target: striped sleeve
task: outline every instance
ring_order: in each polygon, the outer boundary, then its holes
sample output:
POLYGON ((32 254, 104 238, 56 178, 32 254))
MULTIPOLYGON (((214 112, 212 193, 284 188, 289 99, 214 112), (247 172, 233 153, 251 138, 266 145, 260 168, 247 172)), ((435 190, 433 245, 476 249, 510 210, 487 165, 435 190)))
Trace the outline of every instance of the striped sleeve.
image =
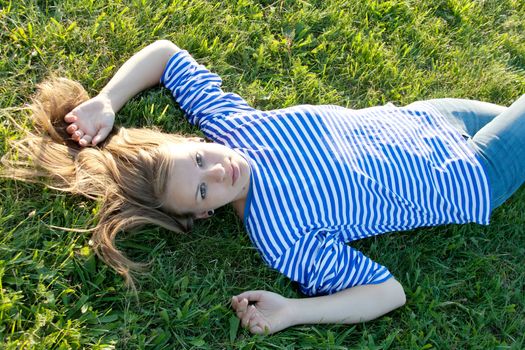
POLYGON ((221 88, 222 80, 218 75, 212 73, 203 66, 198 64, 185 50, 181 50, 172 56, 168 62, 161 78, 161 82, 166 88, 170 90, 173 96, 182 109, 186 114, 190 123, 199 126, 205 121, 215 117, 224 116, 242 111, 254 111, 246 102, 246 101, 236 94, 223 92, 221 88))
POLYGON ((392 275, 385 267, 377 263, 333 236, 322 233, 312 233, 302 237, 284 254, 276 261, 274 266, 290 278, 299 282, 301 292, 309 296, 330 294, 359 285, 378 284, 387 281, 392 275))

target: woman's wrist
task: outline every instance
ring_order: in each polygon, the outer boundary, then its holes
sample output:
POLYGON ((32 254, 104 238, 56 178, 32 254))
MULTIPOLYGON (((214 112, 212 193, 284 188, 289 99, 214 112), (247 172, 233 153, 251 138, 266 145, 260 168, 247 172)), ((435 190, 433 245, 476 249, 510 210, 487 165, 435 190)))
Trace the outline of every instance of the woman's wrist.
POLYGON ((296 325, 305 324, 305 310, 309 306, 304 304, 306 299, 294 298, 287 298, 287 307, 285 312, 286 314, 287 327, 295 326, 296 325))
POLYGON ((106 106, 109 107, 113 110, 114 113, 118 112, 127 101, 122 101, 122 98, 111 92, 111 90, 103 88, 96 97, 106 106))

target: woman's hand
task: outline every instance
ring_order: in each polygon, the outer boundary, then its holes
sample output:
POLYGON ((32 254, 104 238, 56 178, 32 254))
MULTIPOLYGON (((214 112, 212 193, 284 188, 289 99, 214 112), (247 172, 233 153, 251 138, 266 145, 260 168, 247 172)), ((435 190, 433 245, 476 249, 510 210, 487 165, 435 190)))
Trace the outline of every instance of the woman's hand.
POLYGON ((80 146, 96 145, 107 137, 111 131, 114 123, 115 115, 110 99, 104 95, 97 95, 97 96, 79 105, 63 118, 67 123, 71 123, 66 129, 71 136, 73 140, 78 142, 80 146))
POLYGON ((237 317, 241 320, 241 325, 250 330, 251 333, 258 334, 272 334, 288 327, 292 326, 292 313, 290 309, 290 299, 284 297, 276 293, 259 290, 257 291, 249 291, 232 297, 231 304, 236 313, 237 317))
POLYGON ((74 141, 78 142, 80 146, 96 145, 107 137, 111 131, 113 126, 115 115, 127 101, 138 93, 159 83, 160 79, 168 61, 174 54, 180 50, 176 45, 167 40, 159 40, 144 48, 130 58, 117 72, 103 89, 99 95, 79 105, 64 117, 65 122, 72 123, 66 129, 74 141))
POLYGON ((404 290, 400 283, 393 278, 390 278, 386 281, 378 284, 362 285, 343 290, 329 295, 296 299, 285 298, 275 293, 264 291, 254 291, 246 292, 232 298, 232 305, 241 321, 243 327, 247 327, 252 333, 261 334, 267 334, 274 333, 291 326, 301 324, 319 324, 334 323, 351 324, 363 322, 374 319, 391 311, 405 304, 406 300, 404 290))

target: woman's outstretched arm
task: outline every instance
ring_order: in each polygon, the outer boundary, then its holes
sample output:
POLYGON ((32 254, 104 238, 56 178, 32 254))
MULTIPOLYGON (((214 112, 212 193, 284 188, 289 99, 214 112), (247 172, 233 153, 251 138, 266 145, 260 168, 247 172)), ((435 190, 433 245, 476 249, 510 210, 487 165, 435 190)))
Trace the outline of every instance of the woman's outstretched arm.
POLYGON ((159 40, 144 48, 135 54, 128 60, 124 64, 117 72, 99 94, 109 96, 115 112, 119 110, 123 105, 139 92, 158 84, 168 61, 174 54, 180 50, 176 45, 167 40, 159 40))
POLYGON ((357 286, 329 295, 317 297, 298 299, 289 299, 275 293, 264 291, 252 291, 246 292, 232 298, 232 306, 241 320, 242 326, 247 328, 254 334, 271 334, 292 326, 302 324, 339 323, 347 324, 363 322, 374 319, 391 311, 405 304, 405 293, 400 283, 393 277, 382 283, 357 286))
POLYGON ((142 91, 159 83, 162 74, 170 57, 181 49, 168 40, 159 40, 149 45, 135 54, 128 60, 124 64, 97 96, 78 106, 65 116, 65 121, 72 124, 66 129, 74 141, 78 141, 81 146, 95 145, 106 138, 113 126, 115 113, 129 100, 135 95, 142 91))

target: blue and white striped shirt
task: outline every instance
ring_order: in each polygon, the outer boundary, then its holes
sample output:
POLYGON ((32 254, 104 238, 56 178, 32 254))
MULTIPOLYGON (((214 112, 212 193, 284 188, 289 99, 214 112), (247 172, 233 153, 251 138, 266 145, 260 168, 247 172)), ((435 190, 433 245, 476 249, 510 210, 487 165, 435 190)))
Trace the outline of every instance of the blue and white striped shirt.
POLYGON ((251 239, 266 263, 300 284, 302 292, 308 295, 329 294, 357 285, 382 283, 392 276, 387 269, 346 244, 351 241, 384 233, 440 224, 473 222, 488 224, 490 212, 489 183, 481 165, 465 141, 440 113, 424 102, 401 108, 391 105, 355 110, 330 105, 320 106, 305 105, 263 112, 252 108, 238 95, 221 91, 221 78, 195 62, 186 51, 180 51, 170 59, 161 81, 171 92, 192 123, 199 126, 207 138, 234 149, 247 159, 251 167, 251 185, 245 211, 244 223, 251 239))

